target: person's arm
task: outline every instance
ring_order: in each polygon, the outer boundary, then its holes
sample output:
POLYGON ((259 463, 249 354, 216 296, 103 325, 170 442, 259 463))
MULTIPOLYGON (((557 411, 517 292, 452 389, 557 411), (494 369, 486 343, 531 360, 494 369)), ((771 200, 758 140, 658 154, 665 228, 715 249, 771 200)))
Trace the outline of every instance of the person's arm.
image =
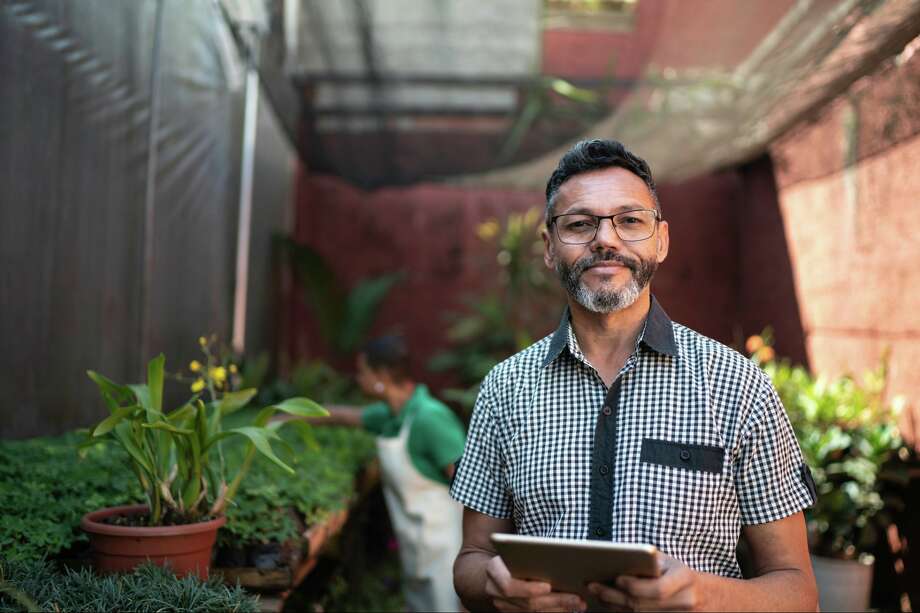
POLYGON ((755 611, 817 611, 817 590, 808 551, 804 515, 800 512, 777 521, 743 527, 744 536, 750 547, 755 577, 746 580, 727 578, 693 570, 672 556, 661 556, 661 577, 653 579, 621 576, 616 582, 616 589, 596 583, 589 584, 589 589, 603 602, 633 610, 647 609, 652 610, 755 611))
POLYGON ((577 595, 551 591, 551 585, 545 582, 517 580, 512 577, 501 558, 494 550, 489 537, 494 532, 514 532, 512 519, 498 519, 465 507, 463 517, 463 544, 454 565, 454 587, 464 606, 471 611, 573 611, 586 609, 586 603, 577 595))

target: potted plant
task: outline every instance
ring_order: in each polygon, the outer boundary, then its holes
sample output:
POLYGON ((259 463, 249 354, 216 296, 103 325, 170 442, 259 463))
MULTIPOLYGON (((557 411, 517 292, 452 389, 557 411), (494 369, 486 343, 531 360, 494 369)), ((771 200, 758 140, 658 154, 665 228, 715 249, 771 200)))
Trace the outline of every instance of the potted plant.
POLYGON ((872 553, 879 535, 892 523, 889 511, 900 508, 903 503, 885 484, 906 485, 908 478, 906 468, 896 460, 906 453, 896 427, 896 418, 905 403, 901 396, 886 403, 887 360, 883 358, 880 367, 863 375, 861 382, 849 376, 832 379, 812 376, 805 368, 774 361, 767 331, 763 336, 748 338, 747 349, 769 375, 783 402, 815 482, 817 501, 806 513, 809 542, 813 566, 818 584, 821 610, 866 610, 869 606, 874 560, 872 553))
POLYGON ((218 528, 226 523, 225 512, 258 453, 292 475, 295 471, 276 455, 271 444, 282 442, 275 431, 286 424, 308 430, 305 420, 269 422, 272 415, 279 411, 302 417, 325 416, 328 412, 308 398, 291 398, 261 409, 248 425, 223 429, 223 419, 246 406, 258 391, 254 389, 231 390, 228 373, 236 368, 217 360, 209 348, 213 341, 198 339, 207 358, 205 364, 193 361, 190 368, 200 375, 192 385, 193 397, 171 412, 163 408, 165 357, 161 354, 148 363, 146 384, 121 385, 91 370, 87 374, 97 385, 110 414, 89 431, 84 447, 106 439, 114 441, 128 453, 131 468, 145 494, 146 504, 103 509, 86 514, 80 524, 89 535, 95 567, 102 572, 127 572, 148 559, 160 564, 168 563, 177 575, 192 573, 206 579, 218 528), (234 475, 228 474, 221 447, 224 440, 230 437, 245 438, 248 446, 243 462, 234 475))

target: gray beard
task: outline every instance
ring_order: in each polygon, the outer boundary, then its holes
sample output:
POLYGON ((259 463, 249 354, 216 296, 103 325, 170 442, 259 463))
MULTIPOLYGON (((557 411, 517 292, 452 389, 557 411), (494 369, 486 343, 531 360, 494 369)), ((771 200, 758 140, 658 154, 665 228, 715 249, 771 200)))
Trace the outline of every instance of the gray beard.
POLYGON ((634 304, 641 292, 649 283, 657 268, 657 260, 636 260, 611 252, 596 254, 580 259, 570 267, 555 257, 555 269, 562 285, 573 299, 589 311, 602 314, 608 314, 622 310, 634 304), (582 274, 591 266, 602 261, 614 261, 628 268, 631 273, 629 281, 620 289, 609 289, 591 290, 581 280, 582 274))

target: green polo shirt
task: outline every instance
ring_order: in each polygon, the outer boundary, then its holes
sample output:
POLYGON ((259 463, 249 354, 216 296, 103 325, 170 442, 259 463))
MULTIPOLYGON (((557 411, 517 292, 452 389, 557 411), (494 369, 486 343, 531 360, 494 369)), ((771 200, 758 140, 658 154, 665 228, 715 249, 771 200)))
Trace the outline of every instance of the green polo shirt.
POLYGON ((364 428, 375 435, 389 438, 398 436, 405 419, 412 417, 411 428, 408 439, 408 452, 413 465, 421 474, 435 481, 445 484, 450 483, 443 471, 447 466, 457 461, 463 453, 465 442, 465 428, 456 415, 443 403, 431 396, 426 386, 419 384, 406 404, 395 416, 386 403, 380 402, 370 405, 363 409, 361 417, 364 428))

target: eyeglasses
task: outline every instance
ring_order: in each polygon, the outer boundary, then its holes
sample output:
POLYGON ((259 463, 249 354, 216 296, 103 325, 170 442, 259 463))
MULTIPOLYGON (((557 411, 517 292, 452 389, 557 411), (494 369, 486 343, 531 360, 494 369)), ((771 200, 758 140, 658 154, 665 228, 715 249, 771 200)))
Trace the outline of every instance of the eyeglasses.
POLYGON ((592 242, 595 238, 602 219, 610 219, 616 233, 621 240, 628 242, 632 242, 645 240, 652 236, 660 218, 659 213, 653 209, 637 209, 619 213, 614 215, 601 216, 588 214, 565 214, 553 216, 550 221, 551 225, 555 225, 557 237, 565 244, 586 244, 592 242))

